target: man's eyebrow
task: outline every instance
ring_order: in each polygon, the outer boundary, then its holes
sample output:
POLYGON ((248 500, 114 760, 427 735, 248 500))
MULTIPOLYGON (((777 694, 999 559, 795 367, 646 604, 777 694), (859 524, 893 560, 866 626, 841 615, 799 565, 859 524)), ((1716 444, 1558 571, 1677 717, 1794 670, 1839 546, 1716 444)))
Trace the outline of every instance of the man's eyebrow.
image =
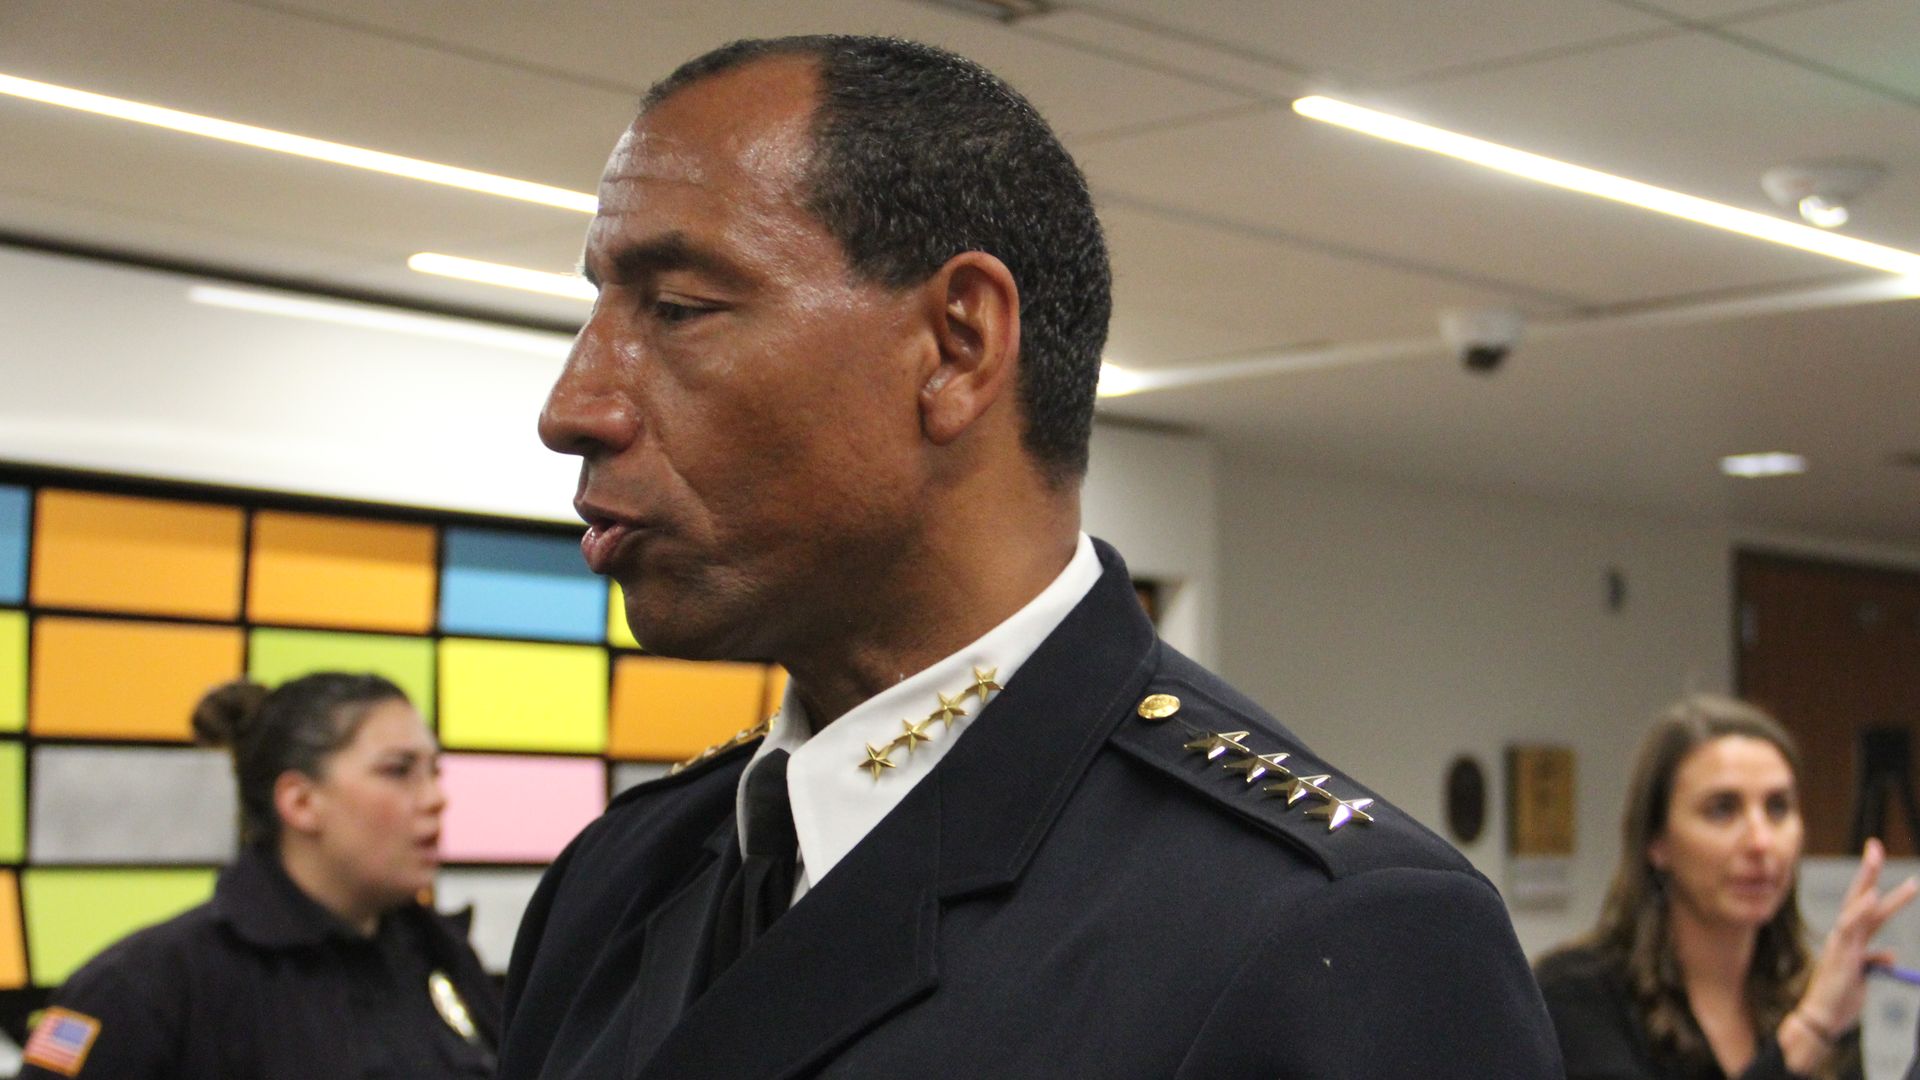
MULTIPOLYGON (((727 279, 738 279, 739 273, 730 264, 693 243, 684 233, 674 231, 643 241, 620 245, 606 259, 618 280, 631 281, 648 275, 679 270, 689 270, 703 272, 727 279)), ((603 283, 588 261, 583 258, 578 270, 586 280, 598 289, 603 283)))

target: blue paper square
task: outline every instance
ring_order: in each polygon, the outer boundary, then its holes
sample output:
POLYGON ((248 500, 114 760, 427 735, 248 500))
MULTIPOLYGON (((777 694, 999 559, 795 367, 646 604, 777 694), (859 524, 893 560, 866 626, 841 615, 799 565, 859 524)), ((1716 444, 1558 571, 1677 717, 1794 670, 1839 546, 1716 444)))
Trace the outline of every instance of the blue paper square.
POLYGON ((587 569, 577 541, 566 537, 533 536, 468 527, 446 529, 446 553, 440 586, 440 627, 443 633, 586 642, 605 640, 608 583, 587 569))
POLYGON ((27 546, 29 535, 31 492, 25 488, 0 485, 0 604, 19 604, 23 602, 26 589, 27 546))

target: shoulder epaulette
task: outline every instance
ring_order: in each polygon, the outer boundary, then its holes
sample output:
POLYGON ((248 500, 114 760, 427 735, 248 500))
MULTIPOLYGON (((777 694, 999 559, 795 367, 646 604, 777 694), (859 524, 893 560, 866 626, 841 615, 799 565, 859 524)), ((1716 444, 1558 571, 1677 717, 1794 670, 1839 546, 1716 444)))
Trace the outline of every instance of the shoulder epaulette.
POLYGON ((701 752, 671 766, 668 771, 668 775, 675 775, 711 759, 729 750, 765 736, 770 731, 770 720, 739 731, 729 738, 705 748, 701 752))
POLYGON ((1113 742, 1224 808, 1256 822, 1285 839, 1330 874, 1339 875, 1373 862, 1361 849, 1371 845, 1352 828, 1373 826, 1381 813, 1393 813, 1332 768, 1310 757, 1303 749, 1262 728, 1243 713, 1211 699, 1196 687, 1176 684, 1152 688, 1114 734, 1113 742))

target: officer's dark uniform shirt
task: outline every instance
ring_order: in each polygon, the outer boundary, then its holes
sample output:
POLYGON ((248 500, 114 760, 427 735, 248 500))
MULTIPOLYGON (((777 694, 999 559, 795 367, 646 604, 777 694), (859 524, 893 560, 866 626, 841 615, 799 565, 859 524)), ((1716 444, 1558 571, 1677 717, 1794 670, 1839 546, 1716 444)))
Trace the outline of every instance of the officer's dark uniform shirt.
POLYGON ((758 742, 748 737, 676 774, 626 791, 550 867, 524 918, 509 975, 501 1079, 1038 1078, 1288 1080, 1559 1080, 1561 1067, 1550 1024, 1498 893, 1444 842, 1319 759, 1250 701, 1157 639, 1117 554, 1100 544, 1101 579, 986 704, 972 696, 967 730, 917 785, 792 906, 723 966, 716 963, 715 930, 742 859, 735 816, 740 776, 758 742))
POLYGON ((414 904, 385 916, 374 938, 364 938, 297 889, 272 853, 248 851, 222 873, 211 902, 114 944, 69 979, 29 1041, 25 1078, 76 1076, 106 1080, 476 1080, 490 1076, 499 1033, 497 993, 454 920, 414 904), (464 1009, 472 1038, 454 1029, 464 1009), (429 980, 439 981, 439 1007, 429 980))

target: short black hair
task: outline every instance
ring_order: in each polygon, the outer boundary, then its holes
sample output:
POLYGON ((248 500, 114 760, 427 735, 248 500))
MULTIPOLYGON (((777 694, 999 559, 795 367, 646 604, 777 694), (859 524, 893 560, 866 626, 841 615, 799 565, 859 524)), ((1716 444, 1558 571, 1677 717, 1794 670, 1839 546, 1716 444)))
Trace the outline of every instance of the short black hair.
POLYGON ((976 250, 995 255, 1010 269, 1020 294, 1021 342, 1017 387, 1025 418, 1024 445, 1052 482, 1064 485, 1085 475, 1100 363, 1111 311, 1111 273, 1106 244, 1084 176, 1038 111, 1006 82, 967 58, 925 44, 885 37, 816 35, 735 41, 689 61, 649 89, 642 102, 643 113, 692 83, 770 56, 802 56, 815 60, 823 89, 813 119, 813 150, 803 203, 840 243, 857 278, 899 289, 923 282, 956 254, 976 250))

